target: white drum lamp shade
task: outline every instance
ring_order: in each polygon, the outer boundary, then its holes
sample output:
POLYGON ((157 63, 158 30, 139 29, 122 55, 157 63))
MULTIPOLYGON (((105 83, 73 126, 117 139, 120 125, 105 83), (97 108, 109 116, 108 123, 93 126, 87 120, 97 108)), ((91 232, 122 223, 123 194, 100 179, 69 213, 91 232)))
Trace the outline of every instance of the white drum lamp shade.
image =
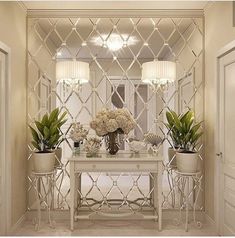
POLYGON ((153 61, 149 62, 146 62, 142 64, 142 79, 141 77, 142 82, 150 84, 153 84, 164 85, 168 83, 172 83, 175 81, 176 77, 176 66, 175 62, 167 61, 153 61))
POLYGON ((60 61, 56 63, 56 78, 57 80, 66 82, 68 84, 83 84, 89 82, 90 75, 89 64, 89 63, 78 61, 60 61))

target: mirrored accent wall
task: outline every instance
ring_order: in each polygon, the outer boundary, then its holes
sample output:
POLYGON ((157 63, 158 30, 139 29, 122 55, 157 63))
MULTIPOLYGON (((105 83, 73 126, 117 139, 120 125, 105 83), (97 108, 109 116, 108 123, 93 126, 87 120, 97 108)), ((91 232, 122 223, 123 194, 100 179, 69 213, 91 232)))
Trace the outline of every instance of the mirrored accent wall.
MULTIPOLYGON (((69 137, 72 122, 81 122, 89 131, 89 135, 95 135, 94 131, 89 128, 89 123, 102 108, 128 108, 138 124, 129 136, 143 141, 144 133, 151 132, 156 133, 161 137, 162 141, 159 147, 159 153, 164 157, 163 202, 163 208, 178 208, 182 206, 182 198, 178 189, 174 184, 174 172, 171 165, 175 159, 169 162, 168 149, 173 144, 169 136, 169 132, 164 125, 166 119, 165 114, 167 110, 172 109, 181 114, 190 108, 194 110, 198 122, 203 120, 204 105, 203 50, 203 18, 171 18, 171 16, 162 18, 104 18, 81 18, 75 18, 28 18, 28 124, 32 126, 35 119, 39 119, 47 112, 51 112, 55 107, 59 107, 62 112, 67 111, 67 121, 62 129, 64 141, 61 145, 62 149, 62 157, 60 166, 56 170, 52 204, 54 209, 60 210, 69 208, 69 168, 68 159, 71 155, 73 143, 69 137), (175 83, 166 87, 155 90, 150 86, 141 82, 141 64, 155 59, 175 61, 177 66, 177 79, 175 83), (66 60, 74 59, 89 63, 90 69, 90 81, 79 88, 56 81, 56 61, 66 60)), ((82 181, 85 194, 97 201, 101 200, 99 190, 109 185, 113 175, 100 177, 96 174, 83 175, 82 181)), ((30 142, 32 138, 28 129, 28 210, 35 209, 35 193, 32 181, 32 156, 33 148, 30 142)), ((151 179, 148 175, 142 174, 138 180, 138 184, 132 191, 133 199, 148 196, 149 186, 151 179)), ((132 181, 134 175, 124 174, 119 182, 120 187, 132 181)), ((194 202, 196 191, 200 188, 195 184, 191 184, 190 201, 194 202)), ((203 171, 203 138, 197 148, 200 155, 201 167, 203 171)), ((201 191, 197 209, 203 209, 203 193, 201 191)), ((41 196, 45 196, 46 179, 40 186, 41 196)), ((117 196, 119 189, 110 192, 109 198, 117 196)), ((122 143, 122 149, 128 150, 128 143, 122 143)))

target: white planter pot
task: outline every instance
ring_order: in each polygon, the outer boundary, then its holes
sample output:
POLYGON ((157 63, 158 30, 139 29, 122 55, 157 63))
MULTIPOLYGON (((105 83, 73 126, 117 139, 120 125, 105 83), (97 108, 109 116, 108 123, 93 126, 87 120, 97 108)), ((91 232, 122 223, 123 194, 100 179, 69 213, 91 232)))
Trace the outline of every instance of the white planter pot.
POLYGON ((50 172, 54 170, 55 162, 55 153, 53 152, 50 152, 46 153, 34 153, 33 156, 33 160, 34 172, 39 173, 45 173, 50 172))
POLYGON ((55 149, 55 156, 56 154, 55 163, 55 167, 59 167, 61 165, 60 161, 61 163, 62 153, 62 148, 61 147, 57 147, 59 148, 55 149))
POLYGON ((198 164, 198 153, 188 153, 176 152, 176 159, 177 167, 180 172, 187 173, 192 173, 197 172, 198 164))

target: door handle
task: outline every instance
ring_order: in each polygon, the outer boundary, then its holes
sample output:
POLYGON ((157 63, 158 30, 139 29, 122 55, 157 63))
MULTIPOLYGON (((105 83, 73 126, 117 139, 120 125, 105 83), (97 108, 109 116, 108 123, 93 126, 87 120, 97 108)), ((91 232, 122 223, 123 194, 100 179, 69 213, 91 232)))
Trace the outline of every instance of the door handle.
POLYGON ((218 158, 219 159, 223 162, 223 153, 221 152, 217 153, 216 154, 216 155, 218 158))

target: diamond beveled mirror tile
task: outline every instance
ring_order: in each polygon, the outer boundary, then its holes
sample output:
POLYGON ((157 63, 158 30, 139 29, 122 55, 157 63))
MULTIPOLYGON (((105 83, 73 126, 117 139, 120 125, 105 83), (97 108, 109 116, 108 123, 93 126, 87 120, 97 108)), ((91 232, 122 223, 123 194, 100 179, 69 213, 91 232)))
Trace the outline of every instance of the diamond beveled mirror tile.
MULTIPOLYGON (((57 170, 54 201, 54 209, 69 209, 69 165, 67 159, 71 152, 73 144, 69 136, 72 122, 81 121, 88 129, 90 121, 102 107, 127 107, 133 115, 137 122, 136 130, 130 135, 142 139, 145 132, 156 132, 162 139, 159 149, 164 157, 165 169, 163 182, 164 194, 163 208, 179 207, 179 197, 173 185, 174 174, 169 168, 169 162, 167 152, 167 148, 172 145, 169 136, 169 132, 164 126, 166 110, 171 109, 179 112, 193 106, 198 119, 203 120, 203 76, 203 21, 199 18, 167 18, 58 18, 50 18, 28 19, 28 121, 31 125, 34 119, 40 118, 45 112, 49 112, 56 106, 68 112, 68 122, 62 128, 65 140, 62 144, 63 152, 61 163, 61 168, 57 170), (148 86, 141 83, 141 64, 154 59, 177 61, 177 77, 178 83, 163 90, 159 89, 155 92, 148 86), (90 63, 90 82, 82 87, 80 91, 70 86, 56 82, 55 73, 55 64, 58 59, 75 59, 90 63), (190 74, 195 82, 190 82, 190 90, 184 91, 187 80, 191 80, 190 74), (111 49, 113 41, 118 41, 120 45, 111 49)), ((151 195, 151 190, 146 189, 149 183, 149 177, 145 175, 135 178, 130 175, 123 175, 119 179, 113 175, 103 176, 90 173, 83 177, 84 189, 89 191, 81 191, 84 195, 83 205, 93 206, 92 197, 98 196, 99 203, 110 208, 110 197, 118 195, 122 201, 122 208, 134 209, 150 205, 147 197, 151 195), (127 194, 143 198, 139 204, 127 203, 127 194), (130 190, 122 187, 123 183, 129 184, 130 190), (103 186, 107 182, 107 187, 103 186)), ((29 209, 34 198, 29 190, 29 209)), ((203 158, 203 140, 198 147, 203 158)), ((33 150, 29 143, 29 161, 33 150)), ((29 187, 33 185, 29 175, 29 187)), ((95 133, 90 129, 90 135, 95 133)))

